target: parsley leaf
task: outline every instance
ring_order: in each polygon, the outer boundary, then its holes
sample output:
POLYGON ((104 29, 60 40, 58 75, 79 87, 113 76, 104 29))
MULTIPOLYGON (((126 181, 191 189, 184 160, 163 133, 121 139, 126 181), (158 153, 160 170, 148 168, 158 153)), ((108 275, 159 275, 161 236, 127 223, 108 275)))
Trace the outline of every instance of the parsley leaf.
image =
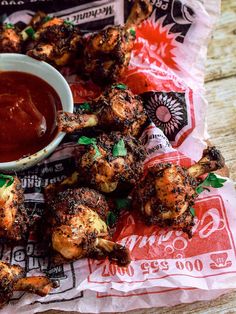
POLYGON ((196 187, 196 192, 199 194, 205 190, 210 191, 208 187, 218 188, 223 187, 224 184, 222 184, 228 180, 224 179, 223 179, 219 177, 215 174, 214 173, 210 173, 202 183, 198 185, 197 189, 196 187))
POLYGON ((130 206, 131 202, 131 200, 127 198, 118 198, 115 200, 116 206, 116 208, 119 212, 121 209, 128 208, 130 206))
POLYGON ((135 29, 130 29, 130 32, 131 36, 136 37, 136 33, 135 29))
POLYGON ((97 146, 96 142, 96 138, 90 138, 85 136, 81 136, 78 141, 78 144, 85 145, 92 145, 95 151, 94 160, 96 160, 99 156, 100 158, 101 154, 97 146))
POLYGON ((13 29, 14 27, 15 26, 11 23, 7 23, 4 25, 5 29, 13 29))
POLYGON ((53 18, 51 16, 47 16, 43 19, 43 23, 45 23, 51 20, 53 18))
POLYGON ((93 146, 95 151, 94 160, 95 160, 101 156, 101 154, 96 144, 93 144, 93 146))
POLYGON ((106 224, 110 227, 114 226, 116 222, 117 218, 116 214, 110 211, 109 210, 106 220, 106 224))
POLYGON ((33 28, 31 27, 27 27, 25 30, 26 33, 29 37, 34 39, 34 36, 35 32, 33 28))
POLYGON ((90 138, 85 136, 81 136, 78 141, 78 145, 79 144, 85 145, 96 144, 96 138, 90 138))
POLYGON ((196 216, 195 211, 196 210, 192 207, 191 206, 190 211, 191 214, 194 218, 196 216))
POLYGON ((113 83, 112 88, 116 88, 122 90, 126 90, 127 88, 127 86, 126 85, 122 83, 117 83, 119 84, 114 84, 113 83))
POLYGON ((89 103, 87 102, 85 102, 79 106, 79 109, 91 111, 91 107, 89 103))
POLYGON ((8 187, 12 185, 14 181, 14 177, 9 175, 0 174, 0 188, 4 187, 8 187))
POLYGON ((64 24, 70 26, 74 26, 74 23, 70 22, 72 21, 64 20, 64 24))
POLYGON ((122 156, 126 156, 127 154, 127 149, 125 148, 125 144, 123 139, 120 139, 113 147, 112 153, 114 157, 122 156))

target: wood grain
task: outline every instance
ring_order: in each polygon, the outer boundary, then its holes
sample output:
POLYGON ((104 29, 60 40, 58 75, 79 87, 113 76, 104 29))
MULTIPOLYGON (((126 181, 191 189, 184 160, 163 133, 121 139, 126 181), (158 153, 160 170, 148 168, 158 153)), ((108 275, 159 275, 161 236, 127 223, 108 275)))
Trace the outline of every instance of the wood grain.
POLYGON ((229 168, 230 176, 232 180, 236 181, 236 77, 231 77, 225 79, 213 81, 206 84, 206 94, 209 104, 207 115, 208 130, 212 143, 216 145, 222 152, 226 160, 226 164, 229 168))
POLYGON ((216 79, 220 79, 236 75, 236 11, 236 0, 222 0, 222 13, 212 37, 212 39, 208 48, 208 59, 206 63, 206 82, 211 81, 216 79))

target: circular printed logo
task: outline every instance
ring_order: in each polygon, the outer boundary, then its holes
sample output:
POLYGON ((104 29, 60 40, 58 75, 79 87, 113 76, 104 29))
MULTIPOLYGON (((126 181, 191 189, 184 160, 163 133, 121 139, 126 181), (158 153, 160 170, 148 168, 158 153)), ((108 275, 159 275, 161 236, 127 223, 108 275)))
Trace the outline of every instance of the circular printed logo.
POLYGON ((142 95, 144 101, 145 107, 150 118, 156 126, 160 128, 166 136, 171 142, 175 142, 177 134, 186 126, 188 122, 187 115, 187 111, 184 93, 170 92, 147 92, 142 95))

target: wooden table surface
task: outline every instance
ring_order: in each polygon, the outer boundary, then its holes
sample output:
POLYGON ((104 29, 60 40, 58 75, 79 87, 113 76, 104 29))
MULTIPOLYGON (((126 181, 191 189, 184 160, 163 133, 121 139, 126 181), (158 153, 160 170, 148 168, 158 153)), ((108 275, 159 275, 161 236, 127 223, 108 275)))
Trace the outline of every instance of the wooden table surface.
MULTIPOLYGON (((208 124, 208 130, 211 138, 211 142, 221 149, 230 172, 230 176, 232 180, 236 181, 236 0, 222 0, 222 12, 220 20, 218 22, 212 38, 209 44, 208 54, 208 58, 206 66, 206 96, 209 102, 209 109, 207 114, 208 124)), ((236 291, 209 302, 197 302, 190 304, 183 304, 169 308, 158 308, 130 311, 129 314, 163 314, 168 311, 169 314, 218 313, 222 314, 229 313, 236 313, 236 291)), ((47 314, 53 314, 66 313, 60 311, 48 311, 47 314)), ((67 314, 71 314, 76 312, 67 312, 67 314)))

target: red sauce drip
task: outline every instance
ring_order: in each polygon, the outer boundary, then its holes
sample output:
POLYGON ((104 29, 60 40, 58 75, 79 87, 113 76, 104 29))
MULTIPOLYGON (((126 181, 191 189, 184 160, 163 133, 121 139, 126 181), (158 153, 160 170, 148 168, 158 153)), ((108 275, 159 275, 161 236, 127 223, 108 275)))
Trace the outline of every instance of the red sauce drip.
POLYGON ((0 162, 6 162, 20 159, 35 153, 49 144, 54 138, 58 131, 56 123, 56 117, 57 111, 62 109, 62 105, 59 97, 55 90, 47 83, 41 79, 33 75, 21 72, 9 71, 4 72, 0 72, 0 162))

